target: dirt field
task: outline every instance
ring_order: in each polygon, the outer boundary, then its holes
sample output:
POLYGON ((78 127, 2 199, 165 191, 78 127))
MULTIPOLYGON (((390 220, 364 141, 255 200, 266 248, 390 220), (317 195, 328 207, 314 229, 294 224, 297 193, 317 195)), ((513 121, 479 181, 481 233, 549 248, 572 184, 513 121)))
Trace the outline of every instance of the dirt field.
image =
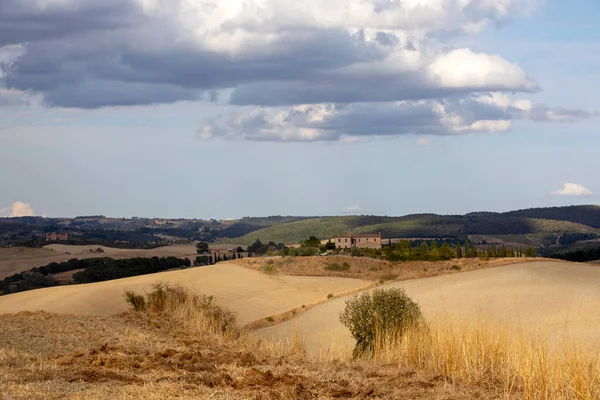
POLYGON ((149 250, 121 249, 112 248, 101 246, 85 246, 63 245, 56 244, 40 248, 12 248, 0 249, 0 279, 37 267, 43 266, 53 262, 62 262, 74 258, 84 259, 84 258, 107 257, 118 259, 140 257, 154 257, 152 256, 165 257, 170 256, 195 258, 196 254, 196 248, 192 245, 181 245, 167 246, 149 250), (93 253, 89 251, 98 248, 102 248, 104 253, 93 253))
POLYGON ((168 272, 84 285, 75 285, 49 288, 19 293, 0 297, 0 313, 13 313, 23 311, 43 311, 84 315, 110 315, 127 310, 128 306, 123 300, 123 292, 127 289, 142 292, 158 281, 182 284, 201 294, 213 295, 219 303, 237 312, 239 323, 245 324, 294 309, 324 301, 330 293, 336 295, 357 290, 372 284, 366 281, 354 279, 282 276, 271 276, 230 263, 220 263, 214 266, 168 272))
MULTIPOLYGON (((542 261, 481 270, 445 276, 390 283, 389 286, 403 287, 409 296, 418 301, 427 320, 438 321, 444 318, 454 322, 500 325, 523 331, 540 333, 556 341, 563 337, 575 339, 580 346, 596 346, 600 339, 600 290, 600 268, 588 265, 542 261)), ((339 321, 338 317, 345 305, 346 298, 342 297, 318 306, 294 319, 256 332, 260 336, 277 340, 291 335, 294 330, 301 330, 311 351, 316 352, 333 344, 338 349, 351 349, 354 343, 348 331, 339 321)))

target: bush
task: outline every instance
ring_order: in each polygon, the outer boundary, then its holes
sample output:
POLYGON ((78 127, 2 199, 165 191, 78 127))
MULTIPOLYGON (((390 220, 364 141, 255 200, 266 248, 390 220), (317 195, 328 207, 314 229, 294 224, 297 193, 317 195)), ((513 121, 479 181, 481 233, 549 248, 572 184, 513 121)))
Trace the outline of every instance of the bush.
POLYGON ((132 306, 135 311, 145 311, 146 309, 146 302, 144 296, 136 294, 136 293, 130 290, 126 290, 124 296, 127 302, 128 303, 132 306))
POLYGON ((196 295, 181 286, 164 283, 157 283, 152 286, 151 292, 147 294, 146 298, 131 291, 125 291, 125 297, 128 303, 132 305, 135 311, 148 313, 178 320, 185 324, 194 325, 199 329, 222 333, 237 332, 236 316, 233 312, 214 303, 214 296, 196 295))
POLYGON ((356 341, 356 345, 353 353, 355 358, 364 355, 374 355, 376 335, 402 335, 405 330, 421 321, 422 317, 419 305, 406 295, 403 289, 397 288, 390 289, 376 289, 371 293, 364 293, 360 296, 356 296, 346 301, 346 307, 340 315, 340 321, 348 328, 356 341))
POLYGON ((333 271, 347 271, 350 269, 350 265, 347 263, 345 262, 341 265, 340 265, 336 263, 328 264, 325 268, 326 270, 333 271))
POLYGON ((329 294, 328 294, 327 298, 330 299, 334 297, 335 296, 331 293, 329 294))

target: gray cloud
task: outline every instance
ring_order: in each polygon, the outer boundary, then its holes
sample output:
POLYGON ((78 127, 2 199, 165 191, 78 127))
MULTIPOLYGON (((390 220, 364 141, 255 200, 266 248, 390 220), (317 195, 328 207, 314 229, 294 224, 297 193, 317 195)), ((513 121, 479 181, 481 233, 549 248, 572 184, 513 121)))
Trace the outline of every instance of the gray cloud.
POLYGON ((471 133, 500 133, 510 129, 512 121, 524 119, 543 122, 574 121, 593 116, 594 114, 579 110, 567 110, 538 105, 522 100, 514 100, 499 93, 490 93, 467 96, 463 98, 450 98, 430 100, 376 103, 330 104, 306 105, 287 108, 275 107, 249 108, 217 118, 201 128, 198 133, 200 139, 208 139, 217 137, 263 141, 347 141, 348 137, 393 136, 410 134, 417 135, 455 135, 471 133))
POLYGON ((89 108, 118 105, 135 105, 198 99, 207 96, 206 91, 234 89, 230 102, 241 105, 286 105, 330 102, 341 103, 431 99, 477 91, 509 90, 520 91, 537 90, 537 85, 517 66, 499 57, 472 53, 463 49, 440 49, 433 38, 440 34, 474 32, 481 29, 489 22, 502 22, 531 6, 534 0, 477 0, 463 7, 453 0, 444 0, 444 7, 410 6, 402 2, 342 0, 327 2, 308 0, 300 7, 292 0, 245 1, 243 9, 236 0, 200 0, 195 2, 144 0, 42 0, 38 1, 0 0, 0 45, 23 44, 26 52, 4 64, 6 86, 11 89, 41 93, 47 105, 89 108))

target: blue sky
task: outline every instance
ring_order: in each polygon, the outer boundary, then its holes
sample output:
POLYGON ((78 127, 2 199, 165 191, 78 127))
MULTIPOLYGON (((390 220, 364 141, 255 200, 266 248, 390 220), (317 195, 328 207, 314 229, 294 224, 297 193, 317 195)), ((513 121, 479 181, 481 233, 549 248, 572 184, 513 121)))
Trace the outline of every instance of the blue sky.
MULTIPOLYGON (((460 17, 448 8, 451 0, 422 1, 418 19, 408 0, 404 6, 380 0, 366 2, 389 13, 384 22, 379 13, 340 16, 308 0, 305 20, 295 16, 292 1, 256 0, 257 9, 239 9, 237 0, 220 1, 221 13, 205 16, 205 8, 185 9, 184 5, 163 10, 154 2, 128 2, 86 0, 76 8, 70 1, 23 2, 0 0, 0 38, 0 58, 6 61, 0 87, 0 215, 28 215, 68 216, 98 214, 118 216, 225 218, 271 215, 405 214, 423 212, 446 213, 597 203, 600 139, 597 114, 600 109, 600 3, 590 0, 571 3, 506 0, 461 1, 460 17), (67 24, 75 18, 89 18, 93 30, 67 24), (165 33, 152 40, 143 38, 148 29, 165 33), (8 18, 20 18, 22 28, 15 30, 8 18), (49 31, 38 38, 34 26, 43 26, 49 31), (379 41, 383 32, 393 45, 379 41), (408 15, 412 24, 401 22, 408 15)), ((340 5, 357 5, 354 0, 334 0, 340 5)))

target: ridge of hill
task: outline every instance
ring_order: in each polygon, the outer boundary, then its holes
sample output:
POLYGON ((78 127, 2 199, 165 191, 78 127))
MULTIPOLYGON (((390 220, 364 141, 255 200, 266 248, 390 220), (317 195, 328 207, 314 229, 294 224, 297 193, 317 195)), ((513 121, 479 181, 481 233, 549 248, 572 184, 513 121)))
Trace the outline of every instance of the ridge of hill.
POLYGON ((222 241, 247 245, 259 238, 264 242, 272 241, 278 243, 297 243, 313 235, 322 238, 329 238, 338 235, 350 233, 381 233, 384 237, 429 238, 451 238, 463 239, 470 235, 523 235, 552 233, 556 234, 575 233, 600 234, 600 206, 573 206, 513 211, 505 213, 482 212, 459 215, 417 214, 400 217, 357 216, 319 217, 297 221, 283 223, 256 230, 237 238, 222 241))

